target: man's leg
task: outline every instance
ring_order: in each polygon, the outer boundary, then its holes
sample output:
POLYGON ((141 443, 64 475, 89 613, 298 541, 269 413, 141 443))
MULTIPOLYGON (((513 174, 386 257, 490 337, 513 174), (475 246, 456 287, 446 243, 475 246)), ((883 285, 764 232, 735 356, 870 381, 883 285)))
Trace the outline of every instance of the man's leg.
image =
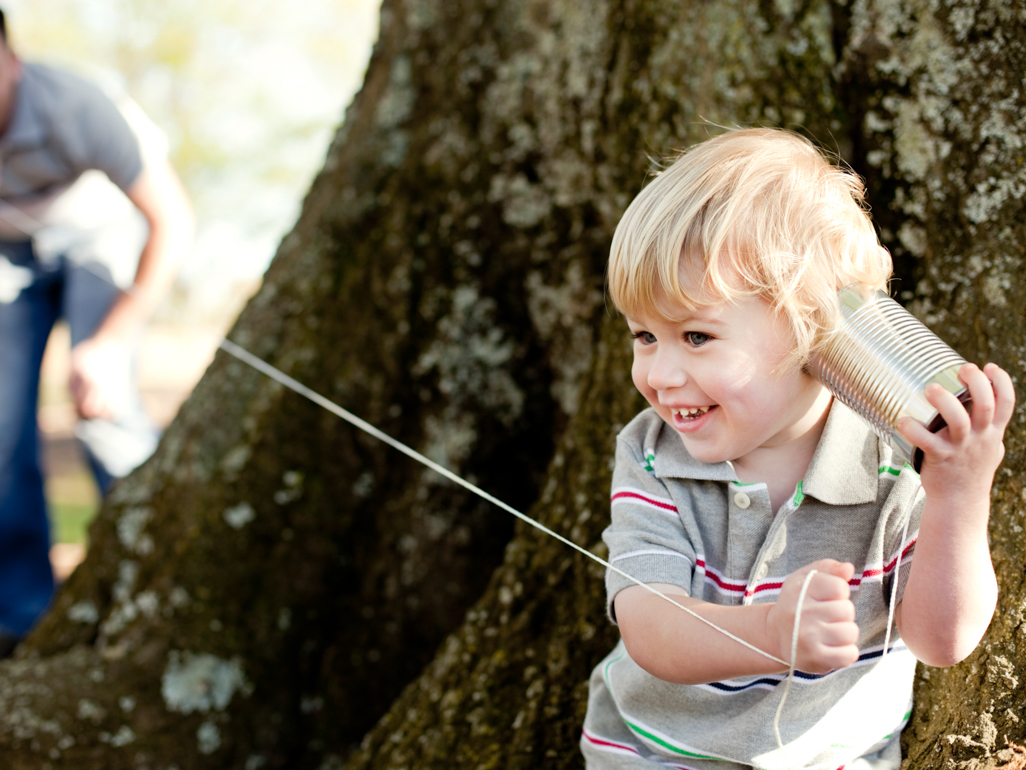
MULTIPOLYGON (((134 378, 134 364, 133 360, 132 383, 126 383, 127 397, 113 420, 92 419, 79 421, 75 431, 84 447, 101 492, 105 492, 113 480, 126 475, 150 456, 156 447, 160 432, 145 412, 134 378)), ((93 334, 120 293, 107 268, 96 261, 81 265, 67 260, 65 264, 66 278, 62 312, 69 325, 72 347, 93 334)))
POLYGON ((29 243, 0 242, 0 644, 25 634, 48 605, 53 592, 53 577, 49 559, 49 534, 44 497, 36 416, 40 366, 47 339, 55 319, 61 285, 59 273, 43 269, 33 257, 29 243))

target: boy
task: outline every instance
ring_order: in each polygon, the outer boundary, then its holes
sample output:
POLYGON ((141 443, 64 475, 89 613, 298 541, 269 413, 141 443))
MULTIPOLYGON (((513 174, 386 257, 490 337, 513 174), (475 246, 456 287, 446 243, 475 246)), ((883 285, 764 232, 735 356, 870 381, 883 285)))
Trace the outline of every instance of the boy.
POLYGON ((987 540, 990 488, 1015 400, 1011 380, 1002 369, 966 364, 959 373, 973 399, 971 417, 953 395, 934 385, 925 394, 949 425, 936 435, 907 419, 899 430, 925 454, 921 477, 892 463, 890 446, 802 369, 838 321, 836 291, 852 283, 884 288, 892 267, 862 207, 862 186, 854 176, 830 165, 808 141, 780 130, 753 129, 728 132, 686 152, 634 200, 614 233, 609 270, 609 289, 634 338, 633 382, 651 405, 619 434, 613 483, 612 522, 605 534, 612 564, 774 658, 763 656, 612 571, 607 573, 608 608, 623 640, 594 671, 581 745, 589 768, 716 767, 898 768, 900 731, 907 720, 916 657, 933 666, 953 665, 971 652, 988 626, 997 598, 987 540), (777 661, 794 661, 797 671, 779 723, 784 747, 779 748, 773 726, 788 668, 777 661), (894 579, 894 627, 884 656, 894 579))

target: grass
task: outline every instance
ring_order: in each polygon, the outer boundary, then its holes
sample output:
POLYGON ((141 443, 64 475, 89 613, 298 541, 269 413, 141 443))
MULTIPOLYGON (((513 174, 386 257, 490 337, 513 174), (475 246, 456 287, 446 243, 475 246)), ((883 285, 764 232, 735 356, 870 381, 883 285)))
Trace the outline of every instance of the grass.
POLYGON ((99 500, 95 485, 91 475, 84 467, 66 469, 65 473, 56 474, 47 478, 46 491, 50 514, 51 540, 55 543, 73 543, 86 545, 87 541, 87 530, 99 507, 99 500))
POLYGON ((50 521, 52 541, 56 543, 64 543, 87 544, 87 528, 97 513, 98 507, 94 504, 75 502, 50 501, 50 521))

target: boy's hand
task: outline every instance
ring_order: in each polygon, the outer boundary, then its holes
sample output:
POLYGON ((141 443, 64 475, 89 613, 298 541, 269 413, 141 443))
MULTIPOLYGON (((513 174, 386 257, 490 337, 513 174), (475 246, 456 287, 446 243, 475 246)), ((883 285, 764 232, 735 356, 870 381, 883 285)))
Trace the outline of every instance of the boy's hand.
POLYGON ((987 364, 982 371, 973 363, 962 365, 958 377, 967 386, 972 399, 971 414, 967 412, 955 396, 939 385, 933 384, 926 389, 925 396, 947 422, 947 427, 934 434, 912 418, 904 418, 899 427, 903 435, 924 453, 921 481, 928 498, 939 503, 951 502, 957 510, 972 495, 989 503, 989 496, 993 475, 1004 456, 1003 434, 1014 410, 1015 395, 1010 376, 995 364, 987 364))
POLYGON ((831 559, 825 559, 813 563, 789 575, 784 582, 778 600, 766 616, 772 638, 778 643, 777 657, 790 661, 797 601, 806 575, 812 570, 817 570, 810 580, 801 611, 796 663, 796 668, 811 673, 824 673, 853 664, 860 657, 857 645, 859 630, 855 622, 855 610, 850 598, 849 581, 855 572, 852 563, 841 563, 831 559))

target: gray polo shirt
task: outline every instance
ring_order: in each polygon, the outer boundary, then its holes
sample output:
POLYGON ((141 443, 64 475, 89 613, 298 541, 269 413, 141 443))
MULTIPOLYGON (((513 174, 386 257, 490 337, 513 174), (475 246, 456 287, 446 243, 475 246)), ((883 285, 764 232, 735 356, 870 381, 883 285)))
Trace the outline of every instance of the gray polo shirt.
MULTIPOLYGON (((917 475, 909 468, 892 467, 891 450, 857 415, 835 401, 809 469, 792 497, 774 513, 765 483, 740 484, 730 463, 705 464, 690 458, 680 438, 649 408, 619 434, 612 490, 612 523, 604 534, 611 563, 645 583, 672 583, 704 601, 728 606, 774 601, 787 574, 824 557, 856 565, 851 587, 860 633, 860 658, 854 665, 821 676, 798 671, 779 723, 785 747, 778 749, 772 726, 786 674, 750 677, 699 685, 677 685, 652 677, 632 660, 621 642, 593 672, 582 746, 590 767, 650 767, 653 762, 698 769, 752 766, 767 769, 805 767, 835 770, 844 765, 895 769, 900 761, 899 734, 909 715, 915 660, 893 628, 889 653, 882 657, 892 580, 899 567, 899 600, 907 577, 923 502, 917 475), (913 515, 904 543, 901 535, 911 506, 913 515)), ((632 583, 613 572, 606 573, 609 608, 618 592, 632 583)), ((737 644, 724 637, 722 645, 737 644)))

